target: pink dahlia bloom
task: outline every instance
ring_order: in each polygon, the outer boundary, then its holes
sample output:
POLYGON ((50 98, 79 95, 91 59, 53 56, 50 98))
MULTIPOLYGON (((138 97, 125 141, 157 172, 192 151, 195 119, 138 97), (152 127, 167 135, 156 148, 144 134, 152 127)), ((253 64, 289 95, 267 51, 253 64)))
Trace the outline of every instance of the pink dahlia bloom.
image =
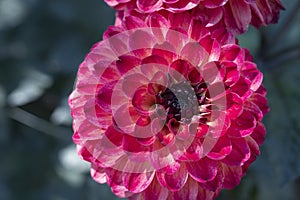
POLYGON ((247 50, 240 47, 227 34, 226 38, 221 30, 208 31, 199 21, 191 18, 189 14, 165 18, 161 15, 150 14, 145 20, 135 17, 126 17, 122 25, 117 27, 113 26, 106 31, 104 40, 96 44, 79 67, 76 86, 69 99, 73 121, 74 134, 73 139, 78 148, 78 153, 81 158, 91 163, 91 175, 98 183, 107 183, 117 196, 133 199, 197 199, 202 200, 214 199, 223 188, 231 189, 238 184, 250 165, 260 153, 259 148, 265 138, 265 129, 261 121, 263 117, 268 111, 266 92, 262 85, 262 74, 257 68, 247 50), (171 28, 175 22, 182 28, 171 28))
POLYGON ((118 17, 128 16, 133 14, 132 11, 143 13, 151 13, 162 10, 165 10, 173 12, 181 12, 189 10, 192 12, 194 17, 202 19, 207 27, 216 26, 225 26, 230 31, 236 34, 240 34, 244 32, 248 29, 249 24, 251 24, 257 28, 262 25, 266 25, 277 22, 279 18, 280 10, 284 8, 280 1, 281 0, 213 0, 215 1, 207 0, 196 0, 192 1, 176 0, 167 1, 161 0, 139 0, 135 1, 135 0, 116 1, 106 0, 107 3, 119 10, 118 17))
POLYGON ((181 12, 192 9, 193 8, 197 6, 202 0, 105 0, 105 1, 109 6, 113 7, 118 10, 131 9, 136 9, 141 12, 144 13, 152 13, 156 11, 163 10, 167 10, 173 12, 181 12))
POLYGON ((211 2, 204 0, 202 4, 199 6, 195 12, 199 16, 206 21, 207 26, 211 26, 215 25, 219 23, 226 26, 228 30, 232 31, 233 33, 238 34, 244 33, 248 29, 248 25, 251 24, 258 29, 262 25, 266 26, 266 25, 277 22, 279 18, 280 10, 284 9, 284 7, 280 1, 281 0, 222 0, 226 4, 219 6, 214 6, 210 3, 206 4, 205 2, 211 2))

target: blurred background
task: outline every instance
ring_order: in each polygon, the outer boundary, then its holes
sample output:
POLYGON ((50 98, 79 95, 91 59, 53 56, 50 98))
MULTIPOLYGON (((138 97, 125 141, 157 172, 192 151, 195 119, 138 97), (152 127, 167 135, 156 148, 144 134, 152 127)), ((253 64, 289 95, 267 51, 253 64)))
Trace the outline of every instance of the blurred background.
MULTIPOLYGON (((102 39, 102 34, 105 29, 114 22, 114 12, 101 0, 0 0, 0 200, 108 200, 117 199, 106 185, 101 185, 93 181, 89 174, 89 164, 78 159, 72 139, 71 119, 67 103, 67 99, 73 88, 78 66, 93 44, 102 39)), ((300 189, 300 33, 300 0, 281 0, 287 9, 281 13, 279 24, 264 27, 258 30, 252 28, 245 34, 239 37, 241 46, 249 48, 259 67, 264 73, 264 84, 268 91, 268 97, 271 111, 264 119, 267 129, 267 136, 262 148, 262 154, 251 167, 239 186, 232 191, 222 191, 218 199, 223 200, 264 200, 268 199, 279 200, 294 200, 299 199, 300 189)))

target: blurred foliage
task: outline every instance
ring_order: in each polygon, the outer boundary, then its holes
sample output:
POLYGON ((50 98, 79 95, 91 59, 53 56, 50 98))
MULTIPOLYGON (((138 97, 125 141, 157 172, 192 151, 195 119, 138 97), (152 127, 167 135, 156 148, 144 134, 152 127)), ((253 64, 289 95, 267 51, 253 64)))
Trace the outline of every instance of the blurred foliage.
MULTIPOLYGON (((71 120, 67 103, 68 96, 72 90, 78 66, 93 44, 102 39, 102 33, 114 20, 114 11, 100 0, 0 0, 0 164, 0 200, 70 200, 80 200, 117 199, 106 185, 97 184, 89 177, 89 165, 77 157, 72 139, 71 120)), ((276 200, 282 199, 291 200, 298 199, 300 186, 300 69, 300 0, 282 0, 287 10, 281 13, 281 18, 278 24, 265 27, 258 30, 252 28, 245 34, 239 37, 241 45, 250 49, 259 67, 264 73, 265 80, 271 111, 265 118, 265 123, 267 127, 267 136, 266 141, 262 147, 262 154, 251 167, 239 186, 232 191, 223 191, 218 199, 257 200, 271 199, 276 200)))

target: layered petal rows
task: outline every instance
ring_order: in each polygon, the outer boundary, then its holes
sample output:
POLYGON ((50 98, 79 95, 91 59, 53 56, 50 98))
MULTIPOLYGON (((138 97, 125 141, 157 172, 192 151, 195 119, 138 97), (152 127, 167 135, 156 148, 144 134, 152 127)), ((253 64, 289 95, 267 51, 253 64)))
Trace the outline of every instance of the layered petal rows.
POLYGON ((167 11, 177 13, 181 13, 189 10, 193 12, 194 17, 201 18, 205 26, 209 27, 214 26, 223 26, 227 27, 227 30, 236 34, 240 34, 245 32, 250 24, 258 28, 262 25, 267 25, 271 23, 275 23, 278 21, 280 10, 285 9, 279 0, 104 0, 110 5, 118 10, 118 16, 122 18, 126 16, 132 15, 132 12, 136 12, 144 14, 147 13, 153 13, 159 11, 167 11))
MULTIPOLYGON (((77 145, 79 157, 91 163, 91 175, 98 183, 107 183, 117 196, 133 199, 214 199, 223 188, 231 189, 238 184, 250 165, 260 153, 259 147, 263 142, 266 132, 261 120, 269 110, 266 97, 266 91, 262 85, 262 74, 257 68, 247 50, 238 46, 232 32, 228 32, 226 27, 219 26, 207 27, 203 19, 194 17, 194 10, 178 14, 164 11, 143 15, 123 16, 122 21, 118 26, 110 26, 104 35, 104 40, 96 44, 80 66, 78 72, 76 86, 69 99, 75 134, 72 139, 77 145)), ((154 2, 156 7, 169 9, 173 5, 188 1, 108 1, 109 5, 117 7, 129 3, 138 3, 138 8, 151 7, 154 2)), ((196 5, 202 4, 211 9, 225 9, 224 5, 233 5, 234 0, 224 1, 205 1, 190 1, 196 5)), ((279 4, 279 1, 244 1, 253 9, 264 3, 270 5, 279 4)))

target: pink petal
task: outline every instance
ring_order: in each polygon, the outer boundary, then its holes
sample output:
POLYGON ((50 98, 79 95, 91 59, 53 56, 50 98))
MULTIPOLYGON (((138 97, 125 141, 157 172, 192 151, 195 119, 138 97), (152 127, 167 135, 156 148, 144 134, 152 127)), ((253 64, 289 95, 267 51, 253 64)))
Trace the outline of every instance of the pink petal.
POLYGON ((188 71, 191 66, 191 64, 187 61, 179 59, 179 60, 174 61, 171 65, 169 71, 170 74, 177 80, 184 80, 187 75, 188 71))
POLYGON ((118 196, 122 198, 125 198, 132 195, 132 193, 128 191, 128 190, 123 184, 123 179, 122 181, 123 173, 123 172, 112 169, 108 169, 106 170, 107 176, 107 183, 111 188, 112 192, 116 194, 118 196))
POLYGON ((205 157, 205 158, 202 159, 196 162, 186 162, 186 164, 189 175, 197 181, 202 183, 205 182, 210 181, 214 179, 217 173, 218 162, 217 164, 217 162, 205 157))
POLYGON ((226 69, 226 75, 224 79, 225 84, 229 86, 229 87, 233 85, 238 81, 240 77, 240 73, 237 69, 237 65, 235 63, 231 62, 222 62, 222 65, 224 65, 226 69))
POLYGON ((263 96, 263 95, 256 93, 252 94, 252 95, 249 100, 257 105, 263 113, 263 115, 267 114, 269 112, 270 108, 268 106, 268 102, 266 98, 266 97, 263 96))
POLYGON ((260 155, 259 145, 257 143, 252 137, 247 137, 246 140, 249 147, 251 151, 251 156, 255 155, 254 156, 260 155))
POLYGON ((111 107, 112 103, 111 100, 114 88, 117 82, 118 81, 114 81, 107 83, 101 87, 98 93, 96 101, 99 106, 106 112, 111 112, 111 107))
POLYGON ((91 173, 91 177, 96 181, 101 184, 106 183, 106 176, 105 169, 97 166, 98 165, 92 164, 90 172, 91 173))
POLYGON ((165 187, 171 191, 177 191, 181 189, 185 184, 187 180, 188 176, 188 174, 186 168, 184 164, 182 164, 180 168, 174 173, 173 174, 169 174, 158 172, 157 173, 157 178, 160 184, 164 187, 165 187))
POLYGON ((164 3, 160 0, 137 0, 137 5, 138 9, 142 11, 143 12, 147 13, 151 13, 160 9, 163 4, 164 3))
POLYGON ((145 30, 137 29, 129 35, 129 45, 130 51, 131 51, 137 56, 141 58, 143 58, 151 55, 152 49, 156 43, 156 39, 147 29, 145 30))
POLYGON ((193 68, 189 71, 188 75, 188 79, 192 84, 196 84, 200 82, 202 79, 202 77, 199 71, 200 70, 195 69, 197 68, 193 68))
POLYGON ((244 1, 236 0, 230 0, 227 5, 223 6, 226 8, 225 15, 225 23, 230 29, 234 30, 235 33, 239 34, 245 32, 248 28, 248 24, 250 23, 251 19, 251 12, 249 4, 245 3, 244 1), (233 16, 233 20, 232 18, 233 16))
POLYGON ((97 101, 93 98, 92 97, 89 101, 88 100, 84 106, 84 113, 87 120, 91 123, 100 128, 107 128, 112 122, 112 120, 111 113, 108 113, 101 109, 97 103, 94 101, 97 101))
POLYGON ((196 199, 199 200, 211 200, 215 199, 218 195, 220 190, 216 191, 210 191, 205 189, 201 187, 198 187, 198 195, 196 199))
POLYGON ((221 161, 224 163, 231 166, 242 166, 250 157, 251 153, 248 145, 245 139, 243 138, 239 139, 231 139, 232 146, 232 150, 230 154, 224 159, 221 161))
POLYGON ((230 119, 234 120, 235 119, 242 114, 243 110, 243 102, 242 100, 237 94, 233 93, 229 93, 227 96, 227 107, 226 112, 230 118, 230 119))
POLYGON ((126 30, 136 29, 144 27, 147 27, 146 23, 141 19, 137 17, 133 16, 128 16, 125 18, 123 23, 126 28, 126 30))
POLYGON ((186 44, 185 45, 182 49, 180 53, 181 59, 185 60, 192 64, 194 66, 200 66, 203 61, 205 54, 207 54, 207 53, 203 47, 197 42, 190 42, 186 44))
POLYGON ((78 128, 79 129, 75 129, 79 134, 81 139, 86 140, 91 140, 100 139, 103 135, 104 131, 100 129, 96 126, 95 125, 88 122, 89 121, 84 121, 86 122, 80 124, 78 128))
POLYGON ((169 63, 171 63, 177 56, 176 50, 175 47, 168 42, 166 41, 163 42, 159 44, 157 44, 153 47, 152 54, 154 55, 158 55, 164 58, 169 63))
POLYGON ((258 145, 261 145, 264 141, 265 136, 266 134, 266 130, 264 126, 261 122, 258 122, 256 127, 251 135, 251 137, 255 140, 258 145))
POLYGON ((237 138, 241 137, 245 137, 251 134, 256 126, 256 122, 257 122, 255 118, 251 113, 251 112, 244 110, 242 114, 236 119, 231 122, 231 125, 229 129, 228 130, 228 136, 233 137, 237 137, 237 138))
POLYGON ((227 189, 232 189, 240 183, 243 173, 242 174, 242 169, 241 167, 229 166, 223 164, 222 167, 221 167, 224 174, 224 180, 223 187, 227 189))
POLYGON ((140 193, 134 195, 128 198, 131 200, 151 200, 155 199, 160 200, 166 200, 168 196, 168 190, 160 185, 156 177, 154 177, 152 182, 147 188, 147 189, 140 193))
POLYGON ((244 101, 248 99, 251 96, 252 92, 250 89, 251 82, 249 80, 242 77, 241 76, 237 83, 230 88, 232 92, 233 92, 239 95, 244 101))
POLYGON ((251 62, 245 62, 242 67, 242 74, 249 79, 252 83, 250 89, 253 91, 257 91, 258 89, 261 85, 263 80, 263 76, 261 72, 256 68, 256 64, 255 64, 251 62))
POLYGON ((136 122, 139 117, 139 115, 135 109, 136 108, 130 107, 132 106, 128 104, 124 104, 114 111, 113 116, 113 120, 114 126, 122 132, 132 134, 134 133, 134 129, 135 125, 136 122))
POLYGON ((178 150, 181 150, 180 154, 179 152, 180 158, 179 156, 178 160, 183 161, 188 161, 186 162, 193 161, 198 161, 202 159, 203 157, 203 150, 202 143, 201 139, 195 138, 193 142, 186 140, 185 142, 183 141, 177 142, 178 150))
POLYGON ((132 99, 137 89, 143 86, 144 86, 148 85, 149 81, 145 76, 139 73, 132 73, 124 77, 122 84, 122 89, 127 96, 128 97, 132 99))
POLYGON ((155 100, 155 96, 148 93, 148 88, 146 87, 142 87, 136 90, 132 99, 132 105, 139 111, 143 113, 145 112, 147 113, 153 111, 156 99, 155 100))
POLYGON ((207 8, 214 8, 218 7, 223 6, 229 1, 227 0, 204 0, 202 4, 207 8))
MULTIPOLYGON (((224 180, 224 174, 220 166, 218 169, 218 171, 216 176, 212 181, 204 182, 206 183, 201 183, 199 184, 203 189, 211 191, 218 191, 222 189, 224 180)), ((209 192, 208 194, 210 195, 209 192)))
POLYGON ((181 190, 174 192, 170 192, 170 199, 173 200, 194 200, 199 198, 197 198, 198 190, 198 183, 190 177, 189 176, 184 186, 181 190))
MULTIPOLYGON (((203 38, 207 35, 209 35, 209 31, 208 30, 204 28, 203 23, 202 21, 197 19, 193 19, 190 24, 189 29, 190 36, 194 41, 198 41, 203 38)), ((207 46, 203 45, 201 45, 205 48, 207 46)))
POLYGON ((223 136, 218 139, 214 139, 218 141, 215 142, 215 144, 211 150, 207 155, 207 157, 213 160, 220 160, 225 158, 225 157, 231 153, 232 149, 232 147, 230 139, 227 136, 223 136))
POLYGON ((261 121, 263 117, 263 114, 259 107, 254 103, 250 101, 246 102, 244 104, 244 109, 248 111, 255 117, 257 121, 261 121))
POLYGON ((123 141, 123 136, 124 134, 116 130, 112 124, 107 130, 106 129, 105 135, 109 141, 110 142, 117 147, 120 147, 122 145, 123 141))
POLYGON ((148 85, 148 92, 153 95, 157 95, 160 92, 165 90, 168 86, 168 80, 169 82, 167 75, 161 71, 158 71, 153 77, 148 85))
POLYGON ((121 75, 126 74, 126 73, 134 68, 139 66, 141 61, 140 60, 140 59, 134 56, 127 55, 124 55, 120 56, 116 63, 117 68, 121 75))
POLYGON ((123 173, 123 177, 122 178, 124 182, 124 185, 130 192, 135 193, 141 192, 145 190, 151 183, 154 177, 155 173, 154 170, 153 172, 141 173, 123 173))
POLYGON ((166 10, 168 10, 172 12, 180 12, 184 11, 189 10, 197 6, 201 0, 191 0, 187 1, 179 1, 175 3, 171 4, 171 6, 168 6, 168 3, 167 6, 166 10))

